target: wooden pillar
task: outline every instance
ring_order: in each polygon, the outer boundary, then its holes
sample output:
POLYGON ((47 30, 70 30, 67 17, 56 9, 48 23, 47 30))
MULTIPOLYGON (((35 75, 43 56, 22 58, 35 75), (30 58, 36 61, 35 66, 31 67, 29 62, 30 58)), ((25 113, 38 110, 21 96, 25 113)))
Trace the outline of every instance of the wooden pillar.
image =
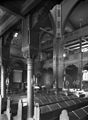
POLYGON ((61 4, 62 4, 62 29, 64 30, 65 25, 66 21, 70 14, 73 8, 79 1, 80 0, 65 0, 67 1, 63 0, 61 4))
POLYGON ((61 88, 63 87, 63 46, 62 41, 63 43, 62 38, 62 30, 61 25, 62 27, 61 20, 61 5, 56 5, 51 11, 51 13, 53 17, 55 24, 56 28, 55 32, 56 30, 56 34, 55 37, 53 41, 53 77, 56 82, 56 87, 58 90, 58 87, 61 88))
POLYGON ((83 72, 82 74, 83 66, 83 58, 82 45, 82 38, 80 38, 80 51, 79 56, 80 54, 79 67, 79 72, 78 70, 79 74, 79 78, 80 82, 79 81, 80 85, 80 91, 82 88, 82 80, 83 72))
MULTIPOLYGON (((80 91, 82 88, 82 76, 83 64, 83 58, 82 45, 82 37, 78 38, 80 39, 80 58, 79 62, 80 60, 79 69, 80 79, 79 77, 80 81, 80 91)), ((80 21, 80 27, 81 31, 80 32, 82 36, 82 28, 81 30, 82 26, 82 22, 83 22, 81 18, 80 21)))
POLYGON ((2 64, 1 66, 1 95, 3 99, 4 97, 4 68, 2 64))
POLYGON ((22 46, 23 56, 26 58, 27 62, 27 105, 28 105, 27 109, 28 107, 27 112, 27 120, 32 119, 33 115, 33 103, 34 103, 33 99, 33 95, 32 82, 32 61, 30 57, 30 23, 29 25, 30 21, 30 16, 29 15, 27 16, 23 19, 23 37, 22 46))
POLYGON ((1 116, 2 104, 2 96, 0 94, 0 120, 1 120, 1 116))
POLYGON ((0 85, 1 95, 3 99, 4 97, 4 68, 2 62, 2 36, 0 39, 0 73, 1 71, 0 76, 0 85))
POLYGON ((31 59, 29 58, 27 58, 27 93, 28 105, 28 109, 27 113, 28 111, 27 120, 29 120, 29 118, 32 118, 33 112, 32 114, 33 109, 33 105, 32 107, 33 103, 32 99, 33 101, 32 96, 32 66, 31 59))

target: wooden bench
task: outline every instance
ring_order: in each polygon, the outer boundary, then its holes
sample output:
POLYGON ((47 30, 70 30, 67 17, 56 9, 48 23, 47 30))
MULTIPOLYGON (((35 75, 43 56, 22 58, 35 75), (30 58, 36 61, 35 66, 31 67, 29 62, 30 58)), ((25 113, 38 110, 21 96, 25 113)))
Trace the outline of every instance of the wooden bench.
POLYGON ((69 112, 69 119, 72 120, 88 120, 88 105, 83 107, 82 107, 73 111, 69 112))
POLYGON ((22 120, 22 100, 19 100, 18 105, 17 115, 13 117, 13 120, 22 120))
POLYGON ((80 108, 80 106, 82 107, 87 105, 88 103, 88 98, 79 98, 73 95, 74 96, 58 96, 55 95, 51 96, 41 96, 35 99, 37 100, 34 100, 38 102, 39 100, 40 115, 40 119, 42 120, 46 120, 44 119, 48 120, 50 119, 54 120, 58 118, 61 113, 61 112, 63 109, 67 109, 69 112, 76 109, 80 108))
MULTIPOLYGON (((82 108, 88 105, 88 98, 79 98, 73 95, 71 96, 67 96, 51 95, 46 95, 42 96, 43 95, 36 97, 35 95, 34 104, 35 102, 34 109, 34 119, 37 120, 55 120, 59 119, 59 117, 61 113, 62 110, 65 109, 69 112, 69 116, 74 115, 72 111, 74 111, 82 108)), ((13 104, 11 101, 11 105, 8 105, 12 107, 8 110, 10 110, 9 114, 10 112, 10 118, 12 115, 13 120, 25 120, 27 117, 27 106, 23 106, 23 104, 21 100, 18 100, 20 101, 13 104)))
POLYGON ((2 96, 0 94, 0 120, 11 120, 10 105, 10 99, 7 99, 7 104, 6 111, 4 111, 3 115, 2 112, 2 96))

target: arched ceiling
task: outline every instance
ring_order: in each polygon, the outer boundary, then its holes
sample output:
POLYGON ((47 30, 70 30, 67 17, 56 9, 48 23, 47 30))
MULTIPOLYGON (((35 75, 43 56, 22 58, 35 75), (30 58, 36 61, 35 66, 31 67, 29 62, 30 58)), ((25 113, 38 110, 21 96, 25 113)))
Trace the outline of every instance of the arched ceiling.
MULTIPOLYGON (((62 22, 64 25, 63 33, 66 34, 70 32, 72 32, 78 29, 80 29, 80 24, 81 22, 81 27, 88 25, 88 12, 87 14, 88 8, 88 0, 74 0, 73 4, 72 5, 71 0, 61 0, 58 2, 58 0, 54 0, 56 1, 54 3, 53 0, 48 0, 48 2, 47 2, 44 0, 12 0, 1 0, 0 3, 0 35, 4 33, 8 29, 20 20, 25 15, 29 12, 36 17, 33 18, 36 20, 34 23, 31 30, 31 44, 33 48, 31 49, 34 51, 38 50, 39 44, 39 35, 41 31, 47 30, 48 26, 51 30, 52 29, 52 24, 50 18, 48 14, 43 15, 43 13, 41 11, 43 7, 43 5, 46 9, 46 13, 47 13, 47 9, 51 9, 51 8, 55 3, 61 3, 62 5, 62 11, 63 15, 62 20, 63 18, 62 22), (37 13, 39 17, 40 15, 41 21, 39 18, 37 22, 37 13), (49 1, 51 6, 50 8, 49 3, 49 1), (66 12, 66 10, 67 6, 69 9, 68 8, 66 12), (67 15, 64 17, 65 13, 67 15), (40 28, 44 28, 45 29, 40 29, 40 28), (40 11, 37 10, 40 9, 40 11), (70 5, 71 3, 71 7, 70 5)), ((47 35, 46 34, 45 39, 48 39, 49 36, 47 35)), ((20 38, 17 38, 15 39, 20 41, 20 38)), ((48 31, 48 32, 52 32, 52 30, 48 31)), ((43 40, 44 42, 44 38, 43 36, 43 40)), ((13 37, 13 39, 12 42, 14 39, 13 37)))
POLYGON ((38 4, 39 4, 41 0, 36 0, 38 1, 34 0, 1 0, 0 3, 0 35, 1 35, 6 31, 17 22, 25 16, 23 15, 25 15, 38 4))
MULTIPOLYGON (((50 0, 47 1, 43 0, 21 0, 23 1, 19 0, 15 0, 11 1, 12 0, 5 1, 5 0, 3 1, 5 2, 1 1, 0 6, 1 10, 7 12, 5 13, 9 13, 9 17, 7 18, 7 20, 5 18, 4 23, 2 22, 4 21, 1 21, 1 25, 5 24, 5 25, 2 29, 0 33, 1 34, 2 34, 9 28, 14 24, 16 24, 16 22, 23 18, 28 12, 29 11, 31 15, 31 18, 34 18, 30 20, 34 20, 33 21, 33 22, 31 21, 32 25, 31 23, 31 51, 34 51, 31 53, 35 52, 33 53, 39 53, 37 52, 39 49, 39 38, 40 40, 39 36, 41 35, 39 35, 42 30, 42 28, 45 29, 43 28, 48 28, 52 29, 52 27, 50 19, 48 14, 47 13, 52 6, 53 5, 54 5, 56 0, 54 2, 50 0), (13 16, 13 19, 12 18, 10 22, 8 19, 13 16), (6 22, 7 21, 8 20, 8 23, 7 25, 6 22), (38 17, 38 22, 36 22, 37 20, 38 17), (10 23, 12 22, 13 24, 10 23)), ((21 50, 22 44, 19 43, 21 43, 20 40, 22 40, 22 35, 18 35, 18 37, 16 38, 13 37, 11 41, 11 47, 10 51, 12 55, 13 54, 18 56, 21 54, 19 53, 21 50)), ((13 30, 17 27, 18 30, 19 22, 18 25, 16 25, 12 27, 12 31, 10 30, 8 30, 7 35, 10 32, 16 32, 13 30)), ((21 25, 19 30, 21 31, 21 26, 22 27, 21 25)), ((21 34, 23 32, 20 32, 20 33, 21 34)), ((60 0, 59 2, 61 2, 60 0)), ((3 16, 2 17, 3 19, 3 16)))
POLYGON ((88 25, 88 1, 86 0, 81 0, 78 4, 74 6, 74 7, 70 13, 70 15, 68 17, 67 21, 65 25, 65 32, 71 32, 76 30, 80 28, 80 27, 84 27, 84 26, 88 25))
MULTIPOLYGON (((12 26, 14 24, 21 18, 36 6, 39 6, 40 8, 39 3, 40 5, 44 4, 46 2, 43 0, 36 0, 38 1, 34 0, 9 0, 5 1, 7 0, 1 0, 0 3, 0 34, 2 34, 6 29, 7 31, 7 28, 12 26), (41 2, 42 4, 40 4, 41 2)), ((62 9, 64 9, 64 10, 62 10, 65 16, 65 11, 66 13, 68 18, 66 20, 65 26, 65 33, 74 31, 74 30, 79 28, 80 26, 80 22, 81 20, 82 26, 84 26, 88 24, 88 13, 87 15, 88 7, 88 1, 86 0, 82 0, 79 2, 78 2, 79 0, 74 0, 73 5, 75 5, 74 7, 70 8, 71 0, 60 0, 59 3, 63 2, 62 3, 62 9), (70 13, 70 16, 67 15, 70 13), (77 5, 74 4, 78 3, 77 4, 77 5), (65 10, 66 8, 68 9, 66 10, 65 10), (70 11, 71 9, 71 12, 69 12, 70 11), (68 8, 66 7, 68 6, 68 8), (67 12, 68 10, 68 13, 67 12)), ((65 21, 62 20, 62 22, 64 25, 63 21, 64 23, 65 21)), ((61 18, 63 19, 63 17, 61 18)))
MULTIPOLYGON (((80 44, 81 42, 82 49, 81 47, 82 51, 81 49, 82 52, 87 52, 88 50, 88 36, 87 32, 88 20, 88 0, 80 0, 82 1, 78 1, 77 5, 76 3, 75 5, 72 10, 71 10, 69 15, 65 23, 64 34, 66 34, 64 35, 70 36, 71 40, 68 36, 67 38, 65 42, 65 48, 69 51, 80 52, 80 44), (85 29, 86 27, 86 31, 85 29), (67 39, 69 39, 69 40, 67 40, 67 39)), ((67 37, 65 36, 65 38, 67 37)))

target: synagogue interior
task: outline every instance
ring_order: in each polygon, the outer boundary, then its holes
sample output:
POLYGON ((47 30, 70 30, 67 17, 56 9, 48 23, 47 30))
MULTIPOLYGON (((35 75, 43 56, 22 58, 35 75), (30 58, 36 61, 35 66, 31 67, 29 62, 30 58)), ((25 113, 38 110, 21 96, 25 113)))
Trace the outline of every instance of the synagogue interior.
POLYGON ((88 120, 88 19, 88 0, 1 0, 0 3, 0 120, 88 120))

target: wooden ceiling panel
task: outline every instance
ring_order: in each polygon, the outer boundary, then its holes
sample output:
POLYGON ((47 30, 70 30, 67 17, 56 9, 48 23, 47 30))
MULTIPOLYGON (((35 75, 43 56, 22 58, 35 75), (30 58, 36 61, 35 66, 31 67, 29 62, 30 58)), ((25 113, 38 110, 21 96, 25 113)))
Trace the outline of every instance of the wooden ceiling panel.
POLYGON ((8 17, 12 16, 6 12, 4 16, 0 18, 0 26, 8 19, 10 18, 8 17))
POLYGON ((21 14, 20 13, 22 3, 18 1, 13 2, 15 1, 7 1, 5 2, 1 2, 0 5, 3 6, 3 7, 8 9, 14 12, 15 13, 21 14))
MULTIPOLYGON (((70 13, 70 14, 66 22, 66 26, 65 24, 66 28, 68 25, 68 27, 72 28, 72 27, 69 26, 68 24, 69 20, 72 26, 73 26, 73 30, 74 31, 80 28, 80 24, 82 28, 83 27, 87 25, 88 25, 88 0, 80 0, 79 3, 80 4, 78 4, 74 7, 70 13)), ((66 31, 67 29, 64 30, 66 31)), ((69 31, 67 31, 67 32, 68 32, 69 31)))

